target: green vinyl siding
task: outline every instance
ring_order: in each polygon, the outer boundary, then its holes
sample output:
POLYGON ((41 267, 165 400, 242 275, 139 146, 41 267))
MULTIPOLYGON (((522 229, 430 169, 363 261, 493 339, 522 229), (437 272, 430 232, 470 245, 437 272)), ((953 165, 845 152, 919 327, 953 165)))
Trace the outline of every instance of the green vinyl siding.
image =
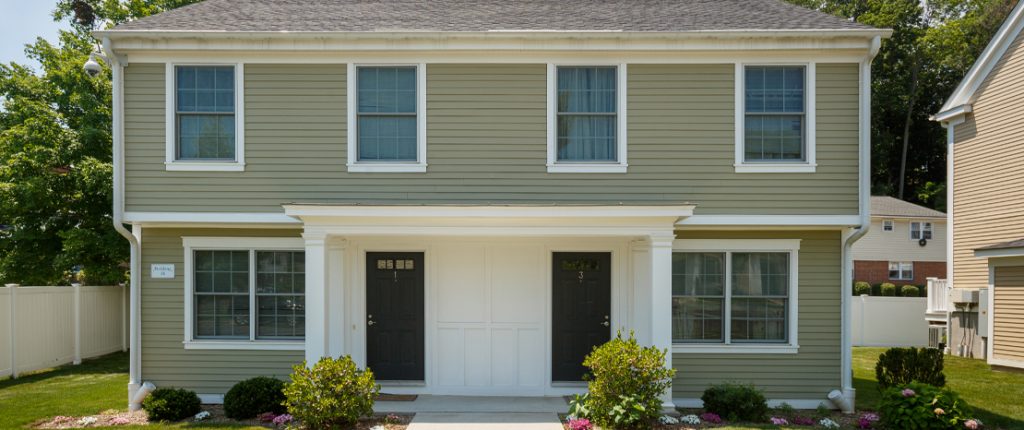
POLYGON ((184 345, 184 250, 181 237, 186 236, 247 236, 272 237, 281 236, 298 237, 300 230, 280 229, 248 230, 238 229, 152 229, 144 229, 142 240, 142 305, 141 309, 142 351, 142 376, 145 381, 152 381, 157 387, 182 387, 204 394, 223 394, 236 382, 253 376, 270 376, 285 378, 291 373, 291 366, 303 362, 303 351, 225 350, 185 350, 184 345), (163 264, 172 263, 175 267, 175 279, 151 279, 148 270, 151 264, 163 264))
POLYGON ((825 399, 829 391, 840 388, 841 346, 840 313, 841 307, 841 237, 838 231, 736 232, 687 231, 678 234, 680 239, 800 239, 798 279, 798 337, 799 351, 795 354, 705 354, 673 353, 673 366, 677 371, 673 387, 674 398, 699 398, 708 385, 725 382, 752 383, 763 390, 769 399, 825 399))
POLYGON ((817 64, 817 174, 737 174, 734 168, 734 64, 628 65, 628 174, 548 174, 546 166, 546 64, 427 64, 427 173, 347 173, 346 64, 245 64, 245 172, 165 172, 164 64, 130 63, 125 70, 126 207, 131 212, 282 212, 280 204, 294 202, 444 203, 625 203, 690 202, 697 205, 696 214, 857 214, 858 64, 817 64))

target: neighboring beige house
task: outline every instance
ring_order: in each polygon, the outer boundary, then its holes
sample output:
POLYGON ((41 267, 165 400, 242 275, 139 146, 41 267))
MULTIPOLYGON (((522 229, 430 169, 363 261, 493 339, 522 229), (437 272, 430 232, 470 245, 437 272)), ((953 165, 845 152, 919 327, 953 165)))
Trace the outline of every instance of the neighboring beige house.
POLYGON ((928 278, 944 278, 946 273, 946 214, 935 210, 887 196, 871 196, 871 227, 868 233, 853 246, 854 280, 876 284, 889 282, 898 286, 909 285, 925 286, 928 278))
POLYGON ((239 379, 260 375, 284 377, 297 362, 347 354, 374 371, 385 392, 482 396, 559 396, 583 391, 583 356, 618 330, 634 331, 641 343, 666 349, 678 376, 663 399, 666 406, 697 407, 708 384, 741 380, 761 387, 772 401, 806 409, 825 404, 849 409, 854 401, 850 352, 851 247, 869 225, 870 63, 888 32, 774 0, 729 1, 681 0, 441 0, 420 2, 335 0, 210 0, 96 32, 114 69, 114 223, 132 244, 131 395, 145 382, 194 390, 214 403, 239 379))
POLYGON ((1024 147, 1024 3, 1019 3, 961 83, 933 119, 948 127, 950 214, 954 222, 952 226, 951 261, 952 296, 959 312, 951 316, 950 346, 952 351, 977 357, 986 357, 990 364, 1024 368, 1024 241, 1024 147))

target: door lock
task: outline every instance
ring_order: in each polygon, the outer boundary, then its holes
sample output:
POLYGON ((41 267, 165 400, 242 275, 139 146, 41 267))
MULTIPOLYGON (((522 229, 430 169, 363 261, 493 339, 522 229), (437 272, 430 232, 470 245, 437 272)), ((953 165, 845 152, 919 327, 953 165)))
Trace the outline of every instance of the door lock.
POLYGON ((605 321, 600 324, 606 327, 609 327, 610 325, 609 321, 605 321))
POLYGON ((370 319, 367 323, 368 326, 371 326, 375 324, 375 322, 371 320, 370 319))

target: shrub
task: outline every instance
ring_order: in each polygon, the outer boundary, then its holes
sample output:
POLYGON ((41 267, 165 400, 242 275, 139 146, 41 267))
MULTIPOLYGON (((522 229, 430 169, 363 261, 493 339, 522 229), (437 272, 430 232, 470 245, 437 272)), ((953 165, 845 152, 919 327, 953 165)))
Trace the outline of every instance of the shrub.
POLYGON ((920 288, 914 285, 903 285, 900 289, 900 295, 904 297, 920 297, 920 288))
POLYGON ((883 391, 879 406, 879 410, 881 417, 881 423, 885 428, 913 430, 918 429, 953 429, 964 428, 963 424, 970 415, 970 407, 952 391, 917 382, 893 386, 883 391))
POLYGON ((285 403, 289 414, 300 421, 308 428, 326 429, 343 427, 356 422, 359 418, 372 414, 374 400, 379 392, 379 387, 375 382, 372 371, 359 369, 349 355, 337 359, 329 357, 321 358, 311 369, 304 363, 294 366, 290 382, 284 387, 285 403))
POLYGON ((881 390, 892 386, 918 382, 939 387, 945 386, 945 377, 943 373, 943 355, 940 349, 909 347, 911 348, 892 348, 881 354, 876 365, 876 377, 881 390))
POLYGON ((763 393, 752 385, 744 385, 731 383, 713 385, 705 390, 701 398, 704 404, 704 409, 731 421, 741 420, 754 422, 763 421, 767 415, 768 411, 767 401, 763 393))
POLYGON ((882 296, 896 296, 896 286, 891 283, 883 283, 880 287, 880 291, 882 296))
POLYGON ((590 369, 588 386, 589 396, 585 397, 585 409, 590 420, 601 427, 621 429, 626 428, 649 428, 654 420, 661 415, 662 404, 660 396, 670 385, 675 370, 666 367, 665 357, 666 351, 651 347, 641 347, 631 333, 628 338, 623 338, 621 331, 615 338, 593 350, 585 359, 583 364, 590 369))
POLYGON ((147 413, 149 419, 153 421, 179 421, 194 416, 200 412, 201 401, 196 393, 189 390, 177 388, 157 388, 143 400, 142 407, 147 413))
POLYGON ((276 415, 284 414, 285 410, 283 403, 285 399, 283 392, 284 382, 275 378, 265 377, 256 377, 236 383, 226 394, 224 398, 224 409, 226 417, 238 420, 253 418, 262 413, 270 412, 276 415))
POLYGON ((859 281, 854 284, 854 295, 858 296, 863 295, 871 295, 872 291, 872 287, 868 282, 859 281))

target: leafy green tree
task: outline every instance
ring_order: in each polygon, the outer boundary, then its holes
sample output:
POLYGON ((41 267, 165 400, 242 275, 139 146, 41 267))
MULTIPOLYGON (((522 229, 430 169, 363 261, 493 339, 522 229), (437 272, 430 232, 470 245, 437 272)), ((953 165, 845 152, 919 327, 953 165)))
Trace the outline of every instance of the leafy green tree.
POLYGON ((111 86, 109 68, 100 77, 90 78, 81 67, 97 45, 90 31, 190 3, 196 0, 60 0, 55 7, 54 20, 70 22, 71 30, 61 31, 55 43, 41 38, 26 46, 27 56, 40 64, 39 70, 16 63, 0 64, 0 197, 0 281, 42 285, 68 283, 75 274, 79 280, 94 283, 112 283, 124 280, 128 244, 111 228, 112 194, 111 137, 111 86))
POLYGON ((892 37, 884 41, 872 67, 872 189, 875 194, 891 195, 942 209, 946 203, 934 193, 945 188, 946 156, 946 132, 939 124, 929 120, 929 116, 937 112, 1016 4, 1015 0, 789 0, 793 3, 873 26, 893 29, 892 37))

